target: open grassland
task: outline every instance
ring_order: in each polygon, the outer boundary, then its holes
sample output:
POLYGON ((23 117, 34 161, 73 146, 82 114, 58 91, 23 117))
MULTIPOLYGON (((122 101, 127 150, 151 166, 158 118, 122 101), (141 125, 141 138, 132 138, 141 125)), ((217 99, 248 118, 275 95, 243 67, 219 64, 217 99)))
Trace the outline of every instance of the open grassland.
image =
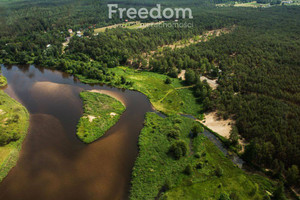
POLYGON ((199 104, 197 102, 190 87, 184 87, 183 82, 176 78, 171 78, 171 83, 166 85, 165 80, 169 77, 166 75, 159 74, 151 72, 140 71, 125 67, 119 67, 111 69, 113 73, 120 77, 122 76, 126 78, 126 80, 131 82, 134 84, 128 89, 133 89, 141 92, 145 94, 150 100, 155 109, 162 112, 167 114, 178 113, 190 114, 195 116, 201 118, 200 114, 203 107, 199 104))
POLYGON ((164 23, 163 21, 150 23, 142 23, 138 21, 133 21, 135 22, 129 22, 117 24, 108 26, 95 29, 94 32, 96 34, 101 32, 105 32, 107 29, 111 29, 120 27, 120 28, 137 29, 142 29, 147 27, 152 26, 158 25, 164 23))
POLYGON ((15 100, 11 98, 6 94, 2 91, 0 91, 0 182, 4 178, 12 167, 14 167, 18 159, 19 153, 23 141, 26 135, 28 129, 29 123, 29 114, 25 108, 19 103, 15 100))
POLYGON ((130 199, 154 199, 158 197, 160 199, 218 199, 221 195, 225 196, 230 195, 232 199, 263 199, 268 193, 273 191, 273 184, 263 177, 256 175, 249 175, 237 167, 227 158, 206 138, 201 134, 193 139, 189 137, 191 129, 195 122, 193 120, 175 115, 167 118, 162 118, 154 113, 148 113, 146 117, 145 124, 139 138, 139 144, 140 152, 132 172, 132 185, 130 199), (179 141, 185 145, 186 149, 186 155, 176 159, 170 154, 170 146, 179 141), (174 129, 178 131, 178 135, 174 134, 174 129))
POLYGON ((117 122, 121 115, 125 110, 125 108, 123 104, 117 100, 107 95, 85 91, 80 93, 80 97, 82 98, 84 106, 84 114, 81 118, 78 125, 77 130, 77 135, 82 141, 86 143, 90 143, 96 140, 105 134, 105 132, 117 122))
MULTIPOLYGON (((271 7, 271 6, 268 2, 268 4, 264 4, 258 3, 255 1, 251 1, 253 2, 241 3, 236 3, 235 2, 234 7, 243 7, 258 8, 266 8, 271 7)), ((273 6, 275 5, 271 5, 273 6)))

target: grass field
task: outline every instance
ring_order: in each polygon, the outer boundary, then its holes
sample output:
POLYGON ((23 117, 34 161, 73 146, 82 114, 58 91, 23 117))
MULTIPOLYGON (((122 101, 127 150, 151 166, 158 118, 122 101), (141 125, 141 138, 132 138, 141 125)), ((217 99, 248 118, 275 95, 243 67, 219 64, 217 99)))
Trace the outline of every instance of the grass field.
POLYGON ((233 5, 236 7, 255 7, 253 8, 262 7, 267 7, 270 5, 268 4, 260 4, 255 1, 251 2, 245 3, 237 3, 233 5))
POLYGON ((236 197, 231 199, 261 199, 269 194, 265 191, 273 192, 273 183, 262 177, 257 175, 249 175, 237 167, 227 158, 206 138, 200 134, 197 138, 191 139, 189 135, 191 128, 195 122, 190 119, 176 115, 166 118, 162 118, 154 113, 148 113, 146 117, 145 124, 139 138, 139 155, 133 169, 132 178, 132 185, 130 199, 155 199, 157 196, 160 199, 218 199, 222 195, 236 197), (187 150, 186 155, 177 160, 168 153, 171 145, 177 141, 182 141, 186 144, 187 150), (169 136, 171 130, 175 129, 179 131, 179 136, 175 139, 169 136))
POLYGON ((28 128, 29 124, 29 114, 25 108, 19 103, 15 100, 11 98, 0 89, 0 143, 1 141, 0 150, 0 182, 4 178, 12 167, 14 167, 18 159, 19 153, 23 141, 27 133, 28 128))
POLYGON ((117 24, 108 26, 95 29, 94 32, 96 34, 101 32, 105 32, 106 29, 111 29, 120 27, 120 28, 137 29, 142 29, 148 27, 152 25, 157 25, 163 23, 163 21, 159 22, 151 23, 142 23, 138 21, 133 21, 135 22, 129 22, 117 24))
POLYGON ((167 114, 181 113, 193 115, 201 119, 202 106, 197 102, 190 87, 184 87, 183 81, 176 78, 171 78, 172 82, 171 84, 166 84, 165 81, 168 76, 151 72, 139 71, 130 68, 124 67, 119 67, 111 69, 117 76, 124 76, 128 82, 129 81, 133 82, 133 85, 128 89, 133 89, 141 92, 147 96, 150 100, 153 105, 157 110, 167 114))
POLYGON ((122 103, 115 99, 111 97, 104 94, 94 93, 85 91, 80 93, 80 97, 82 98, 84 106, 84 115, 80 119, 77 129, 77 135, 82 141, 86 143, 90 143, 96 140, 105 134, 105 132, 117 122, 121 115, 125 110, 125 108, 122 103))

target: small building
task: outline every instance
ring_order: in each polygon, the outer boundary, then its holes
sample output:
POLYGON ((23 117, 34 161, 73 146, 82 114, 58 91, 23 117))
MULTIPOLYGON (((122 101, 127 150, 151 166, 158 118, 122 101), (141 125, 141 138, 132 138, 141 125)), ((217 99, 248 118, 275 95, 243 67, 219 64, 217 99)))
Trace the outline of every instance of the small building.
POLYGON ((81 31, 77 31, 77 36, 79 37, 83 36, 82 35, 81 31))
POLYGON ((51 44, 49 44, 45 46, 48 48, 51 47, 51 44))
POLYGON ((68 29, 68 31, 70 34, 74 32, 73 31, 72 29, 68 29))

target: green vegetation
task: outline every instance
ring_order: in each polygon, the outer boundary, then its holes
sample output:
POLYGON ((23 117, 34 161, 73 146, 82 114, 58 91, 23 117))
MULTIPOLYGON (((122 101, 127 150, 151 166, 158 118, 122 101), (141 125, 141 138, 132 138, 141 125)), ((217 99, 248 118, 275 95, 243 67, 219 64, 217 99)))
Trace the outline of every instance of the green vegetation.
POLYGON ((85 91, 80 93, 80 97, 82 98, 84 106, 84 114, 81 118, 78 125, 77 130, 77 135, 82 141, 86 143, 90 143, 96 140, 105 134, 106 131, 116 123, 119 119, 121 115, 125 110, 125 108, 123 104, 117 100, 107 95, 85 91))
POLYGON ((7 82, 6 77, 5 77, 1 75, 0 76, 0 87, 6 86, 7 84, 7 82))
POLYGON ((22 143, 27 133, 28 128, 29 124, 29 114, 25 108, 19 103, 0 90, 0 182, 4 178, 12 167, 14 167, 18 159, 21 148, 22 143))
POLYGON ((217 149, 217 147, 201 134, 195 137, 190 138, 190 132, 199 131, 203 130, 193 120, 175 115, 170 116, 166 118, 162 118, 154 113, 147 113, 144 127, 140 134, 139 143, 140 152, 134 167, 130 199, 154 199, 159 196, 162 199, 218 199, 222 195, 227 195, 234 199, 262 199, 268 195, 266 191, 273 192, 274 188, 273 183, 261 176, 248 174, 237 167, 217 149))
POLYGON ((157 110, 167 114, 181 113, 190 114, 200 118, 201 109, 201 105, 198 104, 197 101, 193 95, 193 91, 188 87, 184 87, 184 82, 178 79, 174 78, 170 78, 166 75, 159 74, 151 72, 141 71, 136 70, 126 67, 119 67, 110 69, 111 73, 115 74, 115 79, 108 84, 118 85, 113 82, 120 82, 117 77, 125 77, 126 81, 132 84, 123 86, 122 87, 139 91, 145 94, 150 100, 153 105, 157 110), (166 83, 167 78, 172 82, 166 83))
MULTIPOLYGON (((54 69, 58 69, 77 76, 86 82, 106 83, 118 87, 139 90, 148 96, 156 109, 168 114, 181 113, 191 114, 199 118, 202 112, 215 110, 224 118, 232 117, 236 122, 236 127, 230 139, 232 145, 236 145, 237 136, 241 135, 247 142, 244 159, 255 166, 268 169, 270 175, 288 185, 299 185, 299 176, 295 167, 300 168, 300 141, 299 137, 300 123, 299 55, 300 49, 299 35, 300 29, 300 8, 293 3, 270 0, 259 0, 255 3, 250 0, 236 0, 238 4, 273 6, 267 9, 239 8, 232 6, 216 8, 215 4, 224 4, 233 5, 231 0, 198 1, 194 0, 176 1, 164 0, 160 3, 170 7, 190 7, 193 11, 193 20, 179 20, 179 22, 193 22, 193 27, 189 28, 167 27, 162 29, 153 27, 141 29, 113 28, 94 36, 94 29, 125 22, 117 18, 107 20, 107 2, 70 0, 50 0, 8 1, 1 1, 5 11, 0 13, 0 63, 36 64, 54 69), (181 44, 206 32, 230 27, 236 27, 226 34, 221 34, 217 37, 208 37, 207 42, 195 43, 175 49, 169 48, 174 44, 181 44), (62 54, 62 44, 69 35, 68 28, 85 33, 81 37, 73 36, 62 54), (205 82, 199 82, 199 74, 217 80, 218 86, 215 90, 210 89, 205 82), (183 70, 186 70, 187 82, 182 82, 174 78, 183 70), (137 71, 119 66, 130 66, 139 70, 147 70, 148 72, 137 71), (287 176, 292 180, 284 180, 287 176), (167 76, 172 77, 169 82, 167 76), (152 53, 158 50, 158 54, 152 53), (162 74, 155 74, 148 71, 162 74)), ((133 1, 128 2, 116 1, 127 7, 153 7, 151 0, 133 1)), ((143 23, 151 22, 138 19, 134 19, 143 23)))

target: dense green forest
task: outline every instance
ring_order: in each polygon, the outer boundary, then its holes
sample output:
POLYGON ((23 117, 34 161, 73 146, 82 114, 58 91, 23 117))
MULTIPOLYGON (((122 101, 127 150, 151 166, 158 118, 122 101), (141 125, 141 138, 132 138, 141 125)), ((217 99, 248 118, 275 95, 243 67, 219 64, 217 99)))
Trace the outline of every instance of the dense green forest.
MULTIPOLYGON (((234 8, 230 7, 218 8, 208 1, 160 1, 162 5, 192 7, 194 19, 180 22, 193 22, 193 28, 150 28, 132 30, 119 28, 108 30, 93 36, 93 28, 122 22, 116 18, 108 20, 106 2, 93 0, 83 1, 55 1, 51 0, 23 1, 1 1, 0 2, 0 62, 6 64, 36 64, 65 71, 69 73, 103 81, 109 81, 116 75, 107 69, 123 65, 129 65, 142 68, 175 77, 183 69, 188 69, 186 85, 194 85, 194 94, 204 106, 206 111, 216 110, 224 118, 232 117, 236 122, 236 129, 240 135, 248 141, 243 157, 250 163, 263 168, 270 168, 273 176, 279 179, 287 178, 286 185, 297 185, 298 168, 300 167, 300 82, 299 78, 300 52, 300 8, 295 6, 279 6, 266 9, 240 8, 234 8), (150 66, 141 54, 156 50, 161 46, 201 35, 204 31, 217 29, 235 27, 231 32, 197 44, 192 44, 183 48, 172 49, 166 48, 159 54, 155 54, 150 60, 150 66), (216 90, 212 90, 199 80, 200 75, 217 78, 219 86, 216 90), (62 48, 70 29, 84 32, 84 37, 73 36, 63 54, 62 48)), ((159 1, 143 1, 119 2, 125 6, 150 7, 159 1)))

